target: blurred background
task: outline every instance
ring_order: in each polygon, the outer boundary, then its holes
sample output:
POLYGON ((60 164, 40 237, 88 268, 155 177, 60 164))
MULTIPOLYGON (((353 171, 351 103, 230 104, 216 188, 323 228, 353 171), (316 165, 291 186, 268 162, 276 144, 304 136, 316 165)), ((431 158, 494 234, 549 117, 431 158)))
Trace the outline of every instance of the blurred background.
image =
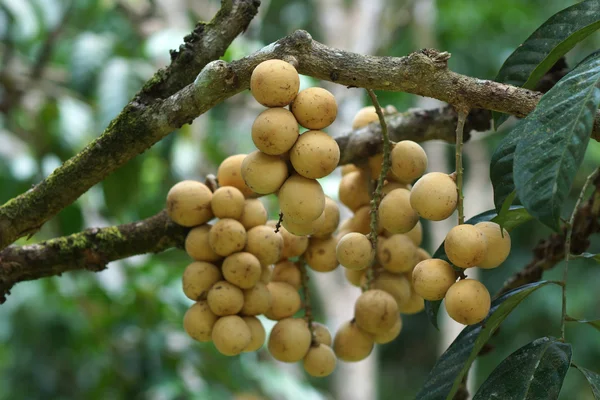
MULTIPOLYGON (((139 256, 113 263, 102 273, 81 272, 17 285, 0 309, 0 399, 230 399, 234 394, 253 393, 271 399, 412 399, 441 353, 461 328, 444 320, 440 333, 431 326, 424 313, 404 318, 404 329, 397 341, 378 347, 370 358, 358 364, 340 364, 335 374, 327 379, 309 379, 299 366, 273 362, 265 350, 232 358, 219 355, 211 344, 193 343, 182 330, 182 318, 190 302, 182 293, 180 277, 189 260, 183 251, 173 250, 161 254, 139 256)), ((198 20, 210 20, 221 4, 215 0, 0 0, 0 204, 27 190, 97 137, 155 71, 169 62, 169 49, 176 49, 198 20)), ((299 28, 328 45, 365 54, 401 56, 426 46, 451 52, 450 69, 482 79, 493 79, 506 57, 548 17, 575 2, 552 0, 474 2, 462 0, 327 0, 299 1, 265 0, 246 33, 233 42, 223 59, 238 59, 299 28)), ((140 155, 48 222, 27 244, 85 229, 145 219, 164 208, 167 189, 184 178, 201 179, 229 155, 253 151, 249 127, 262 108, 246 92, 226 101, 140 155)), ((539 336, 559 335, 560 289, 548 287, 536 292, 509 317, 491 343, 495 350, 479 358, 469 383, 475 389, 505 356, 539 336)), ((466 217, 494 207, 488 169, 490 154, 512 123, 508 122, 499 133, 476 133, 466 147, 466 217)), ((312 275, 317 318, 333 331, 352 316, 353 303, 359 292, 337 272, 312 275)), ((569 313, 576 318, 600 318, 600 298, 596 295, 600 269, 591 260, 574 260, 570 272, 569 313)), ((514 231, 512 254, 502 267, 478 275, 494 294, 508 277, 531 260, 531 248, 550 231, 533 221, 514 231)), ((303 78, 302 87, 321 85, 334 93, 340 106, 339 118, 327 131, 334 136, 348 132, 357 109, 369 103, 364 91, 303 78)), ((568 326, 567 339, 574 344, 574 360, 586 367, 600 371, 600 339, 590 326, 568 326)), ((453 171, 453 146, 443 143, 427 143, 431 171, 453 171)), ((398 109, 439 107, 441 103, 411 95, 379 92, 382 105, 392 104, 398 109)), ((593 399, 590 389, 578 372, 570 371, 563 389, 561 399, 593 399)), ((425 223, 425 248, 433 253, 456 218, 443 222, 425 223)), ((587 174, 600 162, 600 145, 592 141, 571 195, 575 198, 587 174)), ((576 47, 566 59, 570 67, 600 46, 600 37, 596 33, 576 47)), ((338 172, 322 181, 327 195, 337 198, 338 172)), ((272 198, 263 198, 273 217, 279 212, 272 198)), ((549 279, 560 278, 560 267, 546 274, 549 279)))

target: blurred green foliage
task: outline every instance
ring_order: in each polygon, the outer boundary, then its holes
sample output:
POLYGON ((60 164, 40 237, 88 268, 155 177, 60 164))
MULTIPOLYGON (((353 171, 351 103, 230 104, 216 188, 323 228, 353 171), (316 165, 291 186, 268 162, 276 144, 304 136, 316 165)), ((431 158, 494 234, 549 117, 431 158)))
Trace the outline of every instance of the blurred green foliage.
MULTIPOLYGON (((265 360, 261 353, 229 358, 218 355, 211 345, 192 343, 182 331, 181 320, 189 303, 180 290, 180 276, 189 259, 182 252, 173 250, 158 255, 140 256, 112 264, 104 273, 70 273, 65 276, 18 284, 0 310, 0 399, 139 399, 225 399, 235 392, 246 391, 292 399, 322 399, 330 389, 331 378, 320 380, 294 376, 265 360)), ((167 13, 152 1, 54 0, 0 0, 0 106, 0 204, 27 190, 98 135, 156 69, 168 63, 168 50, 177 47, 189 29, 167 22, 167 13), (29 77, 46 46, 52 50, 40 77, 29 77)), ((163 209, 166 192, 178 180, 214 173, 219 162, 229 155, 253 150, 249 130, 256 110, 248 109, 247 93, 225 102, 140 155, 52 219, 29 243, 76 232, 87 227, 129 222, 147 217, 163 209)), ((482 78, 493 78, 507 55, 550 15, 572 3, 556 0, 474 2, 462 0, 438 1, 434 36, 440 49, 451 52, 450 67, 455 71, 482 78)), ((401 338, 380 348, 379 399, 411 399, 431 369, 438 355, 437 342, 441 336, 422 314, 405 318, 401 338)), ((548 289, 535 294, 511 315, 491 342, 496 350, 480 358, 476 372, 477 385, 511 352, 537 337, 559 333, 560 300, 558 290, 548 289)), ((322 40, 315 2, 273 0, 264 2, 259 20, 226 51, 225 60, 240 57, 297 29, 308 29, 317 40, 322 40)), ((600 299, 596 293, 600 270, 593 260, 572 260, 569 296, 569 311, 574 317, 591 319, 600 317, 600 299)), ((507 277, 531 260, 531 248, 550 231, 538 223, 530 222, 513 232, 513 252, 503 268, 484 272, 482 279, 494 294, 507 277)), ((600 371, 600 341, 594 328, 576 324, 568 326, 567 337, 574 345, 574 360, 583 366, 600 371)), ((396 27, 389 44, 376 50, 379 55, 401 56, 417 49, 414 26, 410 18, 396 27)), ((570 371, 562 393, 563 399, 591 399, 591 392, 580 374, 570 371)), ((573 197, 587 175, 600 161, 600 144, 592 142, 572 193, 573 197)), ((191 30, 195 20, 212 18, 197 10, 217 10, 218 2, 205 0, 183 12, 191 30)), ((381 102, 403 110, 415 104, 414 95, 381 92, 381 102)), ((600 45, 597 33, 578 46, 567 58, 571 66, 600 45)), ((389 0, 387 5, 410 12, 412 2, 389 0)), ((500 139, 501 133, 484 138, 489 154, 500 139)), ((274 217, 278 211, 272 198, 264 199, 274 217)), ((335 196, 335 179, 327 181, 327 190, 335 196)), ((558 269, 547 274, 549 279, 558 278, 558 269)), ((425 248, 431 251, 436 244, 426 241, 425 248)), ((599 250, 597 240, 590 251, 599 250)))

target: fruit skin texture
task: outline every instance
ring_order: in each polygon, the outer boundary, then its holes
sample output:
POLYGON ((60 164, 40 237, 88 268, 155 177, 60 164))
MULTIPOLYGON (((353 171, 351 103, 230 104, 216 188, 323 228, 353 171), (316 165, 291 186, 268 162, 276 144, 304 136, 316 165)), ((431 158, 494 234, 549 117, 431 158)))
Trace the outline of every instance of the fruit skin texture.
POLYGON ((262 272, 261 265, 257 257, 248 252, 238 252, 230 255, 223 261, 222 268, 223 274, 226 280, 236 286, 242 289, 248 289, 254 287, 259 280, 262 272))
POLYGON ((476 226, 465 224, 454 226, 445 237, 444 248, 449 259, 454 265, 463 268, 468 268, 478 266, 481 262, 485 260, 487 247, 487 241, 485 235, 476 226))
POLYGON ((238 189, 232 186, 220 186, 213 194, 211 201, 211 208, 214 216, 218 218, 229 218, 238 219, 241 217, 244 207, 245 198, 242 192, 238 189))
POLYGON ((395 176, 398 177, 401 182, 409 183, 421 177, 425 172, 427 168, 428 162, 427 156, 423 148, 416 142, 408 140, 404 140, 397 143, 391 151, 391 169, 395 176))
POLYGON ((389 238, 378 240, 377 253, 377 258, 382 267, 388 271, 394 273, 409 272, 415 267, 418 262, 417 253, 417 248, 411 240, 405 235, 401 234, 397 234, 389 237, 389 238))
POLYGON ((355 211, 361 207, 370 204, 370 197, 368 187, 368 176, 362 171, 354 171, 356 172, 351 172, 343 176, 340 182, 338 193, 339 201, 352 211, 355 211))
POLYGON ((241 174, 243 179, 247 186, 251 188, 254 192, 261 194, 266 194, 275 193, 283 184, 288 176, 288 169, 284 160, 277 156, 268 155, 258 150, 247 155, 244 159, 241 165, 241 174))
POLYGON ((293 114, 286 109, 277 107, 268 109, 259 114, 252 125, 252 139, 256 147, 264 153, 271 155, 280 155, 290 150, 298 138, 299 134, 298 124, 293 114))
POLYGON ((215 265, 205 262, 193 262, 187 266, 183 274, 182 281, 182 285, 184 293, 189 299, 197 301, 205 297, 213 284, 223 279, 221 272, 215 265))
POLYGON ((384 290, 372 289, 366 291, 360 295, 355 304, 355 320, 357 325, 366 332, 373 334, 381 334, 391 330, 399 317, 397 304, 394 298, 384 290))
POLYGON ((185 313, 183 323, 184 329, 189 336, 194 339, 201 342, 207 342, 211 341, 212 330, 218 318, 210 309, 206 301, 198 301, 191 306, 185 313))
POLYGON ((474 225, 486 236, 487 246, 486 255, 483 261, 478 264, 479 268, 490 269, 495 268, 504 262, 510 253, 511 245, 511 241, 509 233, 498 224, 493 222, 481 222, 474 225))
POLYGON ((241 166, 243 161, 247 155, 245 154, 238 154, 227 157, 219 166, 217 172, 217 179, 220 186, 233 186, 239 189, 243 193, 246 198, 257 196, 246 184, 241 174, 241 166))
MULTIPOLYGON (((399 308, 410 300, 411 288, 409 281, 404 274, 396 274, 386 271, 380 271, 371 283, 371 289, 378 289, 388 293, 394 298, 399 308)), ((366 275, 364 275, 364 280, 366 280, 366 275)), ((365 281, 360 283, 366 283, 365 281)))
MULTIPOLYGON (((309 241, 308 237, 295 235, 289 232, 286 228, 282 226, 279 230, 279 232, 283 239, 283 247, 281 257, 281 259, 285 259, 302 255, 306 250, 308 246, 309 241)), ((267 222, 267 225, 273 228, 275 228, 277 221, 272 220, 267 222)))
POLYGON ((267 287, 271 295, 271 306, 265 314, 268 318, 275 320, 279 320, 293 316, 301 307, 301 299, 296 289, 287 283, 283 282, 268 282, 267 287))
POLYGON ((383 228, 393 234, 402 233, 406 233, 410 231, 416 226, 419 221, 419 215, 412 209, 410 198, 412 193, 406 189, 394 189, 387 195, 383 199, 380 204, 378 213, 380 222, 383 228))
POLYGON ((212 340, 215 346, 220 353, 227 356, 234 356, 240 354, 251 342, 252 338, 250 329, 246 322, 240 317, 236 315, 230 315, 218 319, 213 328, 212 335, 212 340))
POLYGON ((219 316, 235 315, 242 310, 244 300, 244 296, 242 290, 236 286, 226 281, 220 281, 213 285, 213 287, 208 291, 207 301, 210 308, 213 313, 219 316))
POLYGON ((361 286, 361 281, 362 277, 366 275, 366 270, 352 270, 348 269, 344 269, 345 276, 348 282, 354 286, 359 287, 361 286))
POLYGON ((260 320, 255 317, 249 316, 242 317, 242 318, 249 328, 251 333, 251 340, 249 344, 244 348, 243 352, 251 352, 256 351, 261 348, 264 344, 266 337, 266 333, 264 328, 260 320))
POLYGON ((340 150, 336 141, 324 132, 317 130, 313 130, 302 133, 290 151, 290 160, 297 173, 309 179, 315 179, 324 177, 330 174, 338 165, 340 157, 340 150))
POLYGON ((308 129, 323 129, 330 125, 335 121, 337 114, 337 104, 334 95, 325 89, 318 87, 310 87, 299 92, 293 101, 290 108, 296 119, 302 126, 308 129))
POLYGON ((352 123, 352 128, 353 130, 361 128, 367 125, 372 122, 379 121, 378 116, 375 110, 375 106, 366 106, 359 110, 355 116, 352 123))
POLYGON ((313 322, 312 324, 316 342, 327 346, 331 346, 332 344, 332 338, 330 333, 328 329, 324 325, 317 322, 313 322))
POLYGON ((299 268, 292 262, 287 260, 283 260, 275 264, 273 271, 272 280, 274 282, 284 282, 289 284, 299 291, 302 281, 301 272, 299 268))
POLYGON ((456 321, 465 325, 472 325, 481 322, 487 315, 490 309, 491 304, 491 300, 489 292, 485 286, 477 280, 471 279, 464 279, 451 286, 446 295, 444 303, 449 316, 456 321))
POLYGON ((244 304, 240 314, 251 316, 263 314, 268 311, 271 305, 271 295, 265 284, 262 282, 257 282, 255 286, 249 289, 243 290, 244 304))
POLYGON ((284 216, 282 220, 282 226, 290 233, 296 236, 306 236, 310 235, 314 232, 315 224, 319 220, 320 216, 317 220, 305 223, 296 223, 292 221, 284 216))
POLYGON ((191 229, 186 237, 185 244, 185 250, 190 257, 197 261, 201 261, 212 262, 221 260, 223 257, 214 252, 209 244, 209 233, 212 225, 208 224, 204 224, 191 229))
POLYGON ((318 181, 306 178, 299 175, 291 175, 283 184, 280 189, 278 194, 281 212, 284 214, 284 218, 288 218, 290 221, 301 224, 311 222, 317 219, 323 213, 325 206, 325 196, 322 188, 318 181))
POLYGON ((440 259, 429 259, 420 262, 416 265, 412 273, 412 281, 415 292, 426 300, 433 301, 443 299, 446 293, 456 280, 456 273, 449 263, 440 259))
POLYGON ((246 230, 248 230, 256 226, 263 225, 267 223, 268 217, 267 212, 262 202, 258 199, 247 199, 244 204, 243 212, 239 220, 242 224, 246 230))
POLYGON ((342 237, 337 244, 336 249, 336 255, 337 259, 341 265, 349 269, 360 270, 367 268, 373 261, 375 257, 375 250, 373 249, 371 241, 364 235, 360 233, 352 232, 342 237))
POLYGON ((392 341, 398 337, 402 329, 402 319, 399 317, 393 327, 389 330, 385 332, 374 335, 374 339, 375 343, 379 344, 383 344, 388 343, 392 341))
POLYGON ((303 367, 308 374, 314 377, 324 377, 330 375, 335 370, 336 364, 336 357, 331 347, 324 344, 319 344, 310 348, 303 361, 303 367))
POLYGON ((170 218, 177 224, 187 227, 191 227, 203 224, 209 221, 213 216, 211 205, 212 193, 208 187, 200 182, 189 180, 185 180, 174 185, 169 191, 167 195, 167 212, 170 218))
POLYGON ((433 172, 424 175, 415 183, 411 191, 410 199, 410 203, 414 210, 422 217, 429 220, 438 221, 446 219, 453 213, 456 208, 458 197, 456 183, 446 174, 437 172, 433 172))
POLYGON ((359 328, 354 321, 348 321, 339 328, 335 335, 333 345, 333 349, 337 357, 342 361, 351 362, 361 361, 369 356, 374 346, 374 341, 373 336, 359 328))
POLYGON ((241 251, 246 245, 247 234, 242 224, 233 219, 221 219, 215 223, 209 232, 209 244, 214 252, 222 256, 227 256, 235 252, 241 251))
POLYGON ((283 107, 291 103, 298 93, 300 83, 299 76, 293 65, 281 60, 267 60, 259 64, 252 72, 250 83, 250 89, 253 96, 261 105, 268 107, 283 107))
POLYGON ((247 241, 245 251, 249 252, 256 256, 262 265, 268 265, 273 264, 280 260, 283 247, 283 239, 280 233, 276 232, 271 228, 265 225, 261 225, 250 229, 247 233, 247 241))
POLYGON ((336 253, 337 239, 333 237, 329 237, 324 239, 312 238, 309 239, 309 245, 305 253, 304 252, 305 259, 309 267, 315 271, 320 272, 330 272, 337 268, 338 264, 336 253))
POLYGON ((311 334, 306 322, 302 319, 296 318, 285 318, 275 324, 270 334, 268 342, 268 349, 270 353, 276 360, 284 362, 297 362, 301 360, 306 356, 311 344, 311 334))

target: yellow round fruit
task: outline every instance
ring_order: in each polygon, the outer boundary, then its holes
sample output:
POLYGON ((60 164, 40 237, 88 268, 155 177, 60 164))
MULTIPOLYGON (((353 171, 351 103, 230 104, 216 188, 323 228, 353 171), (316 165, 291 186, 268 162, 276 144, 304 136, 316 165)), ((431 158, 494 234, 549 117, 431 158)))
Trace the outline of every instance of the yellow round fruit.
POLYGON ((303 365, 306 372, 313 377, 324 377, 330 375, 335 370, 336 364, 336 356, 331 347, 324 344, 316 344, 318 345, 310 347, 303 361, 303 365))
POLYGON ((444 242, 444 247, 446 254, 451 262, 455 265, 462 268, 468 268, 477 266, 486 258, 487 241, 483 232, 473 225, 465 224, 454 226, 448 233, 444 242))
POLYGON ((221 186, 213 194, 211 202, 211 208, 215 217, 220 218, 228 218, 239 219, 243 212, 245 199, 243 193, 238 189, 232 186, 221 186))
POLYGON ((251 316, 246 316, 242 318, 249 328, 251 333, 251 340, 249 344, 244 348, 243 352, 251 352, 259 350, 263 346, 265 342, 266 336, 265 328, 264 327, 258 318, 251 316))
POLYGON ((273 264, 280 260, 283 247, 283 239, 280 233, 276 233, 270 226, 262 225, 250 229, 247 233, 247 241, 245 250, 255 255, 263 266, 273 264))
POLYGON ((213 251, 209 244, 209 233, 212 225, 208 224, 204 224, 191 229, 186 237, 185 244, 185 249, 188 255, 193 259, 197 261, 215 262, 224 258, 213 251))
POLYGON ((360 287, 361 285, 361 279, 365 276, 367 271, 366 269, 362 270, 352 270, 344 268, 345 278, 346 276, 347 281, 353 285, 353 286, 360 287))
POLYGON ((341 175, 343 176, 351 172, 359 171, 359 169, 356 165, 352 164, 346 164, 341 167, 341 175))
MULTIPOLYGON (((289 232, 285 227, 281 226, 279 232, 283 239, 283 247, 281 257, 281 259, 285 259, 299 256, 303 254, 306 250, 308 246, 308 237, 296 235, 289 232)), ((272 220, 267 222, 267 225, 273 228, 276 226, 277 221, 272 220)))
POLYGON ((207 342, 211 341, 212 330, 218 318, 210 309, 206 301, 198 301, 191 306, 186 312, 184 316, 183 327, 187 334, 194 339, 201 342, 207 342))
POLYGON ((509 254, 511 249, 511 241, 509 233, 506 229, 501 228, 499 224, 492 222, 481 222, 474 225, 484 234, 486 238, 487 246, 486 255, 483 261, 482 261, 477 265, 481 268, 488 269, 496 268, 505 261, 509 254))
POLYGON ((410 203, 414 210, 422 217, 429 220, 438 221, 446 219, 453 213, 456 208, 458 197, 456 184, 452 178, 446 174, 437 172, 433 172, 424 175, 416 182, 412 188, 410 196, 410 203))
POLYGON ((391 169, 395 176, 402 182, 409 183, 421 177, 425 172, 427 168, 428 162, 427 156, 423 148, 416 142, 408 140, 404 140, 397 143, 391 151, 391 169))
POLYGON ((355 172, 351 172, 343 176, 339 185, 338 197, 341 203, 348 207, 351 211, 355 211, 361 207, 370 204, 370 196, 368 186, 368 177, 366 173, 362 171, 357 171, 355 172))
POLYGON ((212 333, 212 340, 217 350, 222 354, 228 356, 234 356, 239 354, 250 344, 252 339, 250 327, 248 325, 242 318, 236 315, 230 315, 218 319, 214 325, 212 333))
POLYGON ((325 206, 324 210, 322 214, 316 221, 323 219, 319 224, 315 223, 314 229, 313 236, 317 238, 325 238, 331 235, 335 232, 338 227, 340 219, 340 213, 339 208, 337 204, 334 200, 327 196, 325 196, 325 206))
POLYGON ((375 251, 370 240, 364 234, 353 232, 345 235, 338 241, 336 248, 336 256, 339 263, 346 268, 350 269, 359 270, 365 269, 371 265, 375 258, 375 251))
POLYGON ((211 286, 223 278, 220 269, 212 264, 205 262, 193 262, 187 266, 183 274, 182 281, 182 285, 184 293, 191 300, 197 301, 205 298, 211 286))
POLYGON ((266 209, 262 203, 259 199, 247 199, 244 204, 243 212, 239 220, 242 224, 246 230, 248 230, 256 226, 262 225, 266 224, 268 217, 266 209))
POLYGON ((311 333, 308 328, 306 321, 298 318, 285 318, 275 324, 271 331, 268 341, 268 348, 269 352, 276 360, 284 362, 297 362, 301 360, 306 356, 311 344, 311 333))
POLYGON ((300 269, 292 262, 287 260, 283 260, 275 264, 273 271, 272 280, 274 282, 284 282, 289 284, 297 290, 299 290, 301 286, 302 282, 302 278, 300 269))
POLYGON ((411 286, 410 296, 408 300, 400 304, 399 305, 399 310, 401 314, 409 314, 407 315, 415 314, 419 312, 423 311, 425 306, 423 297, 417 294, 411 286))
POLYGON ((323 129, 330 125, 335 121, 337 114, 337 104, 334 95, 325 89, 318 87, 310 87, 299 92, 291 105, 291 110, 299 124, 308 129, 323 129))
POLYGON ((392 181, 386 180, 382 189, 382 198, 383 198, 392 191, 396 189, 405 189, 410 190, 411 186, 412 185, 392 181))
POLYGON ((218 167, 217 178, 220 186, 233 186, 240 190, 246 198, 251 197, 255 197, 256 195, 246 184, 241 173, 241 166, 243 161, 247 155, 245 154, 237 154, 226 158, 218 167))
POLYGON ((359 110, 355 116, 352 123, 352 128, 353 130, 361 128, 371 123, 379 120, 379 119, 374 106, 366 106, 359 110))
POLYGON ((423 231, 421 222, 419 220, 415 226, 415 227, 405 234, 413 241, 413 242, 417 247, 421 245, 423 240, 423 231))
POLYGON ((247 236, 246 231, 241 223, 233 219, 221 219, 213 225, 209 232, 209 245, 215 253, 221 256, 227 256, 235 252, 241 251, 245 247, 247 236))
POLYGON ((284 216, 282 220, 282 226, 290 233, 296 236, 307 236, 313 233, 315 229, 315 225, 320 217, 313 221, 302 223, 297 223, 284 216))
POLYGON ((322 324, 317 322, 312 322, 312 326, 316 342, 328 346, 332 346, 332 338, 330 333, 327 327, 322 324))
POLYGON ((279 108, 271 108, 264 111, 256 118, 252 126, 252 139, 256 147, 261 151, 269 155, 280 155, 290 150, 298 138, 299 134, 298 124, 294 116, 288 109, 279 108))
POLYGON ((388 293, 382 290, 376 289, 371 289, 362 293, 357 300, 355 304, 355 321, 358 326, 365 331, 372 334, 379 334, 389 331, 394 325, 399 317, 398 307, 394 298, 388 293))
POLYGON ((292 316, 301 308, 301 299, 296 289, 288 283, 282 282, 268 282, 267 287, 271 295, 271 307, 265 314, 269 319, 278 320, 292 316))
POLYGON ((238 252, 227 256, 223 262, 222 267, 223 275, 228 282, 233 284, 242 289, 249 289, 256 285, 259 280, 262 273, 261 265, 258 258, 248 252, 238 252))
POLYGON ((471 279, 465 279, 457 282, 451 286, 446 295, 444 303, 449 316, 456 321, 465 325, 472 325, 481 322, 487 315, 490 309, 491 304, 491 300, 489 292, 485 286, 477 280, 471 279))
POLYGON ((334 270, 338 265, 336 254, 337 239, 333 237, 329 237, 324 239, 314 238, 310 238, 308 247, 305 253, 304 252, 305 259, 309 267, 315 271, 320 272, 329 272, 334 270))
POLYGON ((380 222, 383 228, 393 234, 406 233, 412 230, 416 226, 419 221, 419 216, 411 206, 410 198, 411 192, 406 189, 395 189, 383 198, 380 204, 378 213, 380 222))
POLYGON ((325 196, 322 188, 318 181, 306 178, 299 175, 292 175, 284 182, 279 191, 278 195, 280 208, 285 218, 288 218, 291 222, 300 223, 300 224, 314 221, 321 215, 325 207, 325 196))
POLYGON ((336 141, 324 132, 316 130, 312 130, 304 133, 300 136, 290 151, 290 160, 296 172, 305 178, 314 179, 325 177, 335 170, 338 164, 340 157, 340 150, 336 141))
POLYGON ((255 100, 264 106, 269 107, 283 107, 291 103, 298 93, 300 83, 299 76, 294 66, 284 61, 275 59, 262 62, 254 68, 250 81, 250 89, 255 100))
MULTIPOLYGON (((367 205, 359 208, 355 213, 352 219, 352 227, 353 231, 365 234, 369 234, 371 231, 371 205, 367 205)), ((377 224, 377 230, 378 234, 383 232, 382 220, 378 219, 377 224)))
POLYGON ((456 273, 450 264, 443 260, 439 259, 428 259, 417 264, 412 273, 412 284, 415 292, 426 300, 433 301, 443 299, 446 293, 456 280, 456 273))
POLYGON ((257 150, 246 156, 241 165, 241 174, 246 184, 255 192, 261 194, 268 194, 277 192, 288 177, 288 169, 284 160, 277 156, 268 155, 257 150))
MULTIPOLYGON (((395 274, 385 270, 383 271, 379 271, 371 284, 371 289, 378 289, 386 292, 392 296, 396 302, 399 308, 410 300, 411 288, 409 279, 403 274, 395 274)), ((366 282, 362 281, 361 284, 366 282)), ((366 276, 362 279, 366 279, 366 276)))
POLYGON ((212 286, 208 293, 207 302, 212 312, 219 316, 233 315, 236 314, 242 310, 244 299, 244 294, 240 288, 226 281, 219 281, 212 286))
POLYGON ((407 235, 400 234, 396 234, 384 239, 382 238, 378 238, 377 253, 377 258, 382 267, 388 271, 395 273, 407 272, 413 269, 418 262, 417 253, 417 248, 407 235))
POLYGON ((243 290, 244 302, 241 312, 244 315, 251 316, 263 314, 268 311, 271 305, 271 295, 265 284, 262 282, 257 282, 255 286, 249 289, 243 290))
POLYGON ((375 343, 379 344, 383 344, 391 342, 396 339, 399 335, 402 329, 402 321, 401 317, 398 317, 393 327, 387 331, 380 333, 374 335, 374 339, 375 343))
POLYGON ((374 346, 374 339, 372 335, 359 328, 354 321, 350 321, 343 324, 338 330, 335 335, 333 343, 333 349, 336 355, 340 360, 348 362, 355 362, 363 360, 369 356, 374 346))
POLYGON ((204 184, 200 182, 189 180, 185 180, 174 185, 169 191, 167 195, 167 212, 172 221, 180 225, 187 227, 191 227, 203 224, 209 221, 213 216, 211 208, 211 200, 213 195, 209 188, 204 184))

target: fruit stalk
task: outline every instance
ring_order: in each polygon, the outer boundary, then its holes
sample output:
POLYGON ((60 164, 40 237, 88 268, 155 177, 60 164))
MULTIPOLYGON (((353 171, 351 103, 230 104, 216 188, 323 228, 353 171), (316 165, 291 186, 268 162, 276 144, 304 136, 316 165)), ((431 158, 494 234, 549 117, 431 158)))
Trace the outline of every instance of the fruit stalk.
MULTIPOLYGON (((376 187, 373 193, 371 201, 370 222, 370 232, 369 237, 371 241, 373 249, 377 249, 377 236, 378 214, 378 209, 381 201, 383 185, 391 164, 390 160, 391 148, 387 126, 382 109, 376 95, 372 89, 367 89, 367 92, 374 106, 380 122, 383 145, 383 156, 381 173, 378 178, 376 187)), ((366 289, 369 290, 374 274, 374 266, 375 260, 368 268, 367 275, 366 289)))
POLYGON ((457 210, 458 208, 458 224, 464 224, 464 208, 463 201, 464 203, 463 186, 463 174, 464 172, 462 160, 463 134, 465 122, 469 112, 469 108, 457 108, 458 114, 458 119, 456 131, 455 162, 456 160, 456 180, 458 195, 457 210))
POLYGON ((594 170, 587 178, 581 190, 577 201, 567 224, 567 230, 565 236, 565 267, 563 272, 562 287, 562 303, 561 326, 561 340, 565 341, 565 324, 567 317, 567 301, 566 294, 568 275, 568 269, 571 253, 571 243, 574 224, 577 212, 583 200, 586 191, 590 184, 593 182, 600 172, 600 167, 594 170))
POLYGON ((311 336, 311 342, 314 343, 316 341, 314 328, 313 323, 312 309, 310 300, 309 279, 306 266, 306 263, 303 257, 301 256, 296 264, 299 269, 301 273, 301 278, 303 295, 304 299, 304 317, 307 323, 311 336))

